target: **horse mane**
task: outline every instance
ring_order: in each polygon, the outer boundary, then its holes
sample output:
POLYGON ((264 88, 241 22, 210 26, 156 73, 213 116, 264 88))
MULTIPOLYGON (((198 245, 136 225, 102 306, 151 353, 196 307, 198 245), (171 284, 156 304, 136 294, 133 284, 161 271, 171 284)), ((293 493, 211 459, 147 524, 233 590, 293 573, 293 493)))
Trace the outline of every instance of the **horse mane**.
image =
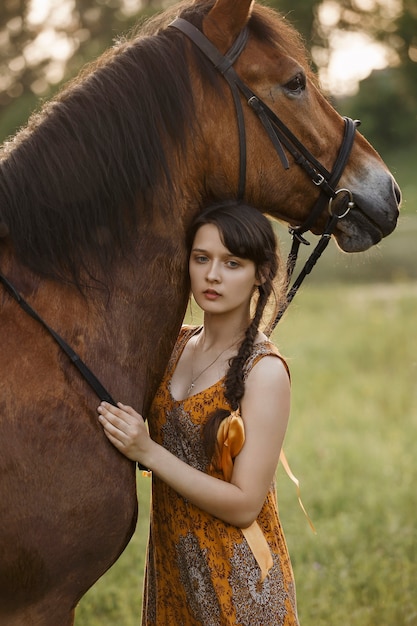
MULTIPOLYGON (((161 187, 170 188, 173 183, 170 156, 174 150, 185 151, 187 135, 197 127, 188 64, 184 62, 186 55, 186 41, 182 34, 165 26, 178 14, 199 26, 213 2, 186 0, 159 15, 108 50, 96 61, 90 64, 60 92, 29 119, 28 124, 3 146, 0 155, 0 221, 5 223, 16 256, 20 262, 39 274, 79 284, 81 272, 91 276, 92 267, 109 268, 116 254, 128 249, 132 239, 132 232, 151 217, 154 196, 161 187)), ((285 24, 277 29, 276 13, 263 7, 255 7, 250 22, 254 35, 276 46, 277 36, 283 39, 282 46, 295 48, 303 55, 303 47, 296 32, 285 24)), ((221 79, 198 49, 191 47, 194 60, 200 67, 203 79, 217 86, 221 79)), ((171 211, 168 202, 157 210, 171 211)))

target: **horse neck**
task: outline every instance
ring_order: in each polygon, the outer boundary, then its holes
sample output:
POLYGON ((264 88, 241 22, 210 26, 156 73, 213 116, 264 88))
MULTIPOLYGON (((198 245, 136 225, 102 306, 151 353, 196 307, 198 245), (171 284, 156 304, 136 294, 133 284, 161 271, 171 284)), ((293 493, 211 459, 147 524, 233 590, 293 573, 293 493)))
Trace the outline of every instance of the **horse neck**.
MULTIPOLYGON (((161 220, 155 220, 138 239, 134 252, 129 258, 121 258, 95 288, 87 289, 83 295, 76 287, 59 281, 41 278, 20 264, 13 254, 11 245, 3 245, 0 254, 0 269, 45 321, 69 343, 96 375, 112 396, 138 408, 146 410, 162 375, 185 312, 187 295, 185 239, 181 220, 173 220, 164 226, 161 220)), ((17 303, 4 294, 0 301, 5 315, 15 316, 20 329, 30 333, 35 343, 43 350, 49 350, 58 361, 57 367, 62 367, 62 356, 57 348, 45 334, 41 326, 20 309, 17 303)), ((74 367, 73 376, 78 377, 74 367)))

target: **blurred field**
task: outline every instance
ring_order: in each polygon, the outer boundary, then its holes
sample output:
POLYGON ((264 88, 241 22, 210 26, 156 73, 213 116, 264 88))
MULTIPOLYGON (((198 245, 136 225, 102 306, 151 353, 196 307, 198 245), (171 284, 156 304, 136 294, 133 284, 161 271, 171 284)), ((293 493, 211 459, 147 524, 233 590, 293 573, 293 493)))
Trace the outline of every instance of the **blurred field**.
MULTIPOLYGON (((313 535, 298 505, 294 487, 280 467, 278 471, 278 491, 281 515, 295 571, 301 626, 417 626, 417 527, 416 523, 417 361, 416 314, 417 308, 417 184, 411 179, 406 198, 404 215, 396 232, 372 251, 357 255, 343 255, 331 244, 275 332, 274 339, 290 362, 293 381, 293 407, 285 448, 292 469, 301 481, 303 499, 319 534, 313 535)), ((141 511, 138 528, 131 543, 117 563, 82 600, 76 615, 76 626, 139 626, 142 574, 147 536, 147 517, 149 501, 149 480, 138 475, 141 511)), ((289 247, 288 234, 280 229, 283 251, 289 247)))
POLYGON ((417 437, 417 343, 414 330, 417 301, 416 285, 375 285, 344 288, 311 288, 303 296, 285 320, 276 339, 290 359, 293 376, 293 411, 285 447, 294 472, 301 478, 304 499, 318 531, 317 537, 312 534, 297 509, 293 487, 279 469, 279 493, 282 517, 296 576, 301 623, 305 626, 344 624, 351 626, 404 626, 417 623, 417 598, 415 592, 417 573, 416 481, 415 444, 417 437))

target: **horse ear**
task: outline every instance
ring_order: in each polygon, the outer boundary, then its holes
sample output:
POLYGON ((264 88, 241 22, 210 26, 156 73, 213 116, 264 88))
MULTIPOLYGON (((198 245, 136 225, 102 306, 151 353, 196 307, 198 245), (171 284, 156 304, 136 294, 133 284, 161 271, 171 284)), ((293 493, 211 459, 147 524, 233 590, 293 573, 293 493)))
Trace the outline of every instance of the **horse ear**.
POLYGON ((245 26, 250 16, 253 0, 217 0, 203 21, 203 31, 207 38, 217 47, 220 52, 225 53, 232 45, 237 36, 245 26))

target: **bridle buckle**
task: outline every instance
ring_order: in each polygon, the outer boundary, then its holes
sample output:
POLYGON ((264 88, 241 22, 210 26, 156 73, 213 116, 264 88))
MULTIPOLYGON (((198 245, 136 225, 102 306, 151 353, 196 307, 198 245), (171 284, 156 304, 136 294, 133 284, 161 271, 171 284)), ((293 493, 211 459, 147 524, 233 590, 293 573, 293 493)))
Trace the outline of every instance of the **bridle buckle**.
POLYGON ((313 178, 312 181, 316 186, 321 186, 325 180, 325 178, 322 174, 318 173, 317 174, 317 178, 313 178))

